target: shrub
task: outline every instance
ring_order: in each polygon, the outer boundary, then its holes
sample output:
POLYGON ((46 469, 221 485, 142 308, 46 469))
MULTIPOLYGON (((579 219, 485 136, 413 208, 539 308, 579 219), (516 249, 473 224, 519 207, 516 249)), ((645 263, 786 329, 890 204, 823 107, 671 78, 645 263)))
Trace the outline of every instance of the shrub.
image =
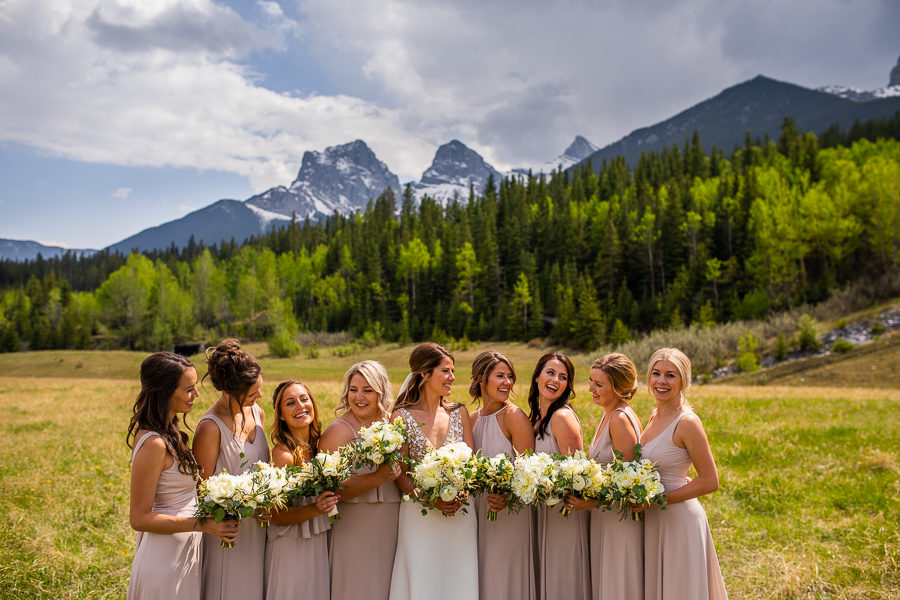
POLYGON ((309 359, 315 359, 319 358, 321 353, 319 347, 318 343, 313 343, 306 347, 306 357, 309 359))
POLYGON ((844 353, 848 352, 856 346, 853 343, 848 341, 843 338, 838 338, 833 344, 831 350, 838 353, 844 353))
POLYGON ((878 336, 882 334, 887 330, 884 324, 877 320, 876 320, 872 327, 872 332, 873 336, 878 336))
POLYGON ((787 355, 789 349, 788 345, 787 340, 783 332, 779 332, 778 334, 775 351, 775 357, 777 361, 781 361, 785 359, 787 355))
POLYGON ((759 342, 759 338, 753 335, 748 327, 744 336, 739 339, 738 346, 741 353, 737 361, 738 367, 741 371, 754 372, 760 369, 757 357, 755 353, 756 348, 759 342))
POLYGON ((267 343, 269 351, 273 354, 280 357, 285 358, 296 356, 300 352, 301 348, 299 344, 292 337, 286 329, 279 328, 274 335, 270 337, 267 343))
POLYGON ((797 323, 798 335, 798 341, 801 351, 815 349, 819 348, 821 344, 818 338, 818 325, 815 319, 807 314, 803 314, 799 319, 797 323))

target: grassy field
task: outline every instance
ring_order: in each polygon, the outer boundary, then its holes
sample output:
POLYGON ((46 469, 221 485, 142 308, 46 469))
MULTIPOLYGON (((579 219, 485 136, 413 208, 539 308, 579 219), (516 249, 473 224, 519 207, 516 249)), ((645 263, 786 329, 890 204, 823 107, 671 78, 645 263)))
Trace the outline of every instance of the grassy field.
MULTIPOLYGON (((858 387, 840 387, 828 378, 803 376, 807 383, 822 383, 816 387, 740 385, 695 386, 690 398, 707 429, 720 472, 721 491, 703 499, 731 598, 838 599, 886 599, 900 597, 900 417, 900 386, 891 371, 897 360, 892 346, 883 351, 845 358, 860 361, 853 369, 870 376, 852 380, 858 387)), ((138 387, 137 374, 143 354, 124 352, 56 352, 0 354, 0 454, 0 596, 7 598, 124 598, 134 544, 134 533, 128 526, 128 453, 123 436, 138 387)), ((304 379, 321 405, 325 422, 331 421, 343 371, 361 357, 330 357, 326 348, 317 360, 266 357, 264 345, 250 346, 263 363, 266 394, 284 377, 304 379)), ((599 420, 599 411, 589 403, 586 381, 590 356, 573 356, 578 368, 576 407, 588 436, 599 420)), ((507 353, 519 368, 518 393, 526 395, 528 377, 540 350, 521 344, 490 345, 507 353)), ((384 361, 396 386, 404 378, 409 349, 387 346, 366 351, 364 356, 384 361)), ((480 347, 457 353, 456 399, 465 400, 470 363, 480 347)), ((208 383, 188 420, 193 425, 215 397, 208 383)), ((634 405, 644 419, 653 404, 642 389, 634 405)), ((270 398, 262 404, 271 418, 270 398)), ((840 367, 819 365, 837 373, 840 367)))

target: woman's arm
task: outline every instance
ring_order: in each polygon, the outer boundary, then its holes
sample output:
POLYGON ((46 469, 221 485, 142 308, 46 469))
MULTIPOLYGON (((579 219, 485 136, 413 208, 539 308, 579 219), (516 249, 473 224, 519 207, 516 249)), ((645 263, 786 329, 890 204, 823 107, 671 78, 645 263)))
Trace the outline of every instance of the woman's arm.
POLYGON ((610 417, 609 430, 613 449, 619 451, 623 456, 625 462, 634 460, 634 448, 639 442, 639 437, 627 415, 615 409, 610 417))
POLYGON ((550 432, 554 437, 558 445, 560 454, 567 456, 583 448, 581 429, 580 425, 573 411, 561 409, 555 412, 549 425, 550 432))
POLYGON ((161 514, 152 511, 156 488, 162 471, 170 467, 175 459, 170 455, 163 439, 155 435, 147 439, 137 453, 132 464, 130 488, 130 508, 129 515, 131 527, 137 531, 164 534, 169 534, 194 531, 203 531, 219 537, 228 542, 233 542, 236 538, 239 527, 239 522, 232 520, 217 522, 211 518, 197 519, 193 517, 181 517, 161 514))
MULTIPOLYGON (((325 491, 318 495, 314 504, 288 507, 274 513, 271 518, 271 523, 284 526, 302 523, 321 514, 327 514, 338 503, 338 498, 333 492, 325 491)), ((275 467, 294 466, 293 455, 284 447, 276 445, 272 450, 272 461, 275 467)))
POLYGON ((201 477, 205 479, 215 474, 216 467, 220 448, 221 434, 216 423, 209 419, 204 419, 199 422, 194 436, 192 449, 196 460, 201 469, 201 477))
POLYGON ((457 410, 460 412, 463 431, 463 441, 474 451, 474 440, 472 428, 472 423, 467 410, 461 405, 457 410))
POLYGON ((510 441, 516 453, 522 453, 526 450, 534 450, 535 445, 534 440, 534 432, 531 424, 527 416, 521 409, 516 406, 512 406, 512 408, 506 410, 501 428, 504 434, 510 441))
POLYGON ((697 474, 696 478, 666 496, 666 501, 670 504, 681 502, 714 492, 719 488, 719 482, 717 469, 705 431, 700 420, 696 415, 688 414, 683 417, 676 427, 673 437, 673 442, 687 450, 697 474))
MULTIPOLYGON (((402 472, 400 465, 396 464, 389 466, 385 462, 371 473, 354 475, 343 482, 338 493, 339 500, 346 500, 354 498, 384 483, 395 480, 402 472)), ((326 429, 319 441, 319 449, 325 452, 333 452, 355 440, 353 434, 347 425, 334 421, 326 429)))

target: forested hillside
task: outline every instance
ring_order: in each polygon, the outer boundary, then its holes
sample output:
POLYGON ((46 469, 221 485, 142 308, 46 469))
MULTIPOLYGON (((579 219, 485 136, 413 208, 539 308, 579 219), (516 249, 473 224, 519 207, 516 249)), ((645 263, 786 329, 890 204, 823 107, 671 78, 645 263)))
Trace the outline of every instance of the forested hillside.
POLYGON ((100 346, 157 349, 185 339, 215 340, 226 335, 270 340, 275 351, 291 353, 298 330, 351 332, 370 339, 409 340, 454 338, 527 340, 549 335, 556 344, 587 349, 617 343, 653 329, 760 317, 797 304, 820 301, 839 287, 897 271, 900 258, 900 146, 895 119, 857 126, 849 135, 832 129, 820 142, 812 133, 801 134, 787 118, 779 141, 748 139, 729 156, 714 147, 706 153, 697 134, 683 146, 643 155, 632 170, 623 159, 549 176, 508 178, 445 208, 427 198, 417 205, 409 188, 397 199, 389 190, 352 217, 334 216, 320 222, 295 223, 242 246, 227 244, 124 257, 102 252, 92 257, 0 263, 0 349, 5 350, 100 346))

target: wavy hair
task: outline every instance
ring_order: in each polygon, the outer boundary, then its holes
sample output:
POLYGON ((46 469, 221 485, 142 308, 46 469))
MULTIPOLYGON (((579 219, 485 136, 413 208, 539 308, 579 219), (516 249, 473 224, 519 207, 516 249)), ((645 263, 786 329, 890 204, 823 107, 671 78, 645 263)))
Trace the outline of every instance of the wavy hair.
MULTIPOLYGON (((441 345, 433 342, 426 342, 414 348, 409 357, 409 363, 411 375, 407 385, 399 393, 393 409, 409 407, 418 404, 422 398, 422 392, 425 382, 425 376, 438 367, 444 359, 449 358, 455 365, 455 360, 452 354, 441 345)), ((445 401, 441 396, 441 406, 447 410, 455 410, 460 404, 445 401)))
POLYGON ((532 375, 528 396, 529 414, 529 419, 533 427, 538 426, 536 437, 543 438, 553 415, 556 411, 568 405, 575 394, 574 387, 575 368, 570 359, 564 354, 557 352, 549 352, 540 357, 532 375), (540 397, 538 388, 537 379, 547 362, 554 359, 560 361, 565 365, 567 373, 566 387, 561 394, 550 406, 544 419, 540 418, 540 397))
POLYGON ((516 379, 516 373, 512 363, 505 355, 496 351, 490 350, 479 353, 473 361, 471 375, 471 382, 469 388, 469 394, 476 403, 483 401, 484 385, 488 378, 496 366, 501 363, 506 364, 512 374, 513 383, 516 379))
POLYGON ((357 374, 361 375, 376 393, 380 419, 386 419, 390 417, 393 408, 394 400, 393 393, 386 369, 382 363, 372 360, 364 360, 351 366, 345 374, 343 381, 343 388, 335 414, 340 415, 350 410, 349 401, 349 387, 352 377, 357 374))
POLYGON ((133 406, 133 412, 126 435, 126 444, 132 449, 137 431, 144 430, 156 432, 162 437, 173 454, 180 472, 197 478, 200 470, 195 458, 188 445, 188 434, 179 428, 179 418, 177 414, 170 419, 171 398, 175 392, 184 373, 190 368, 194 368, 193 363, 185 357, 171 352, 157 352, 145 358, 141 363, 140 372, 141 389, 133 406))
POLYGON ((270 435, 273 445, 280 444, 287 448, 291 454, 295 464, 299 464, 314 455, 318 448, 318 442, 321 436, 322 425, 320 421, 318 404, 307 386, 298 380, 287 380, 279 383, 273 393, 273 403, 274 415, 273 422, 270 428, 270 435), (309 427, 309 437, 308 441, 297 439, 293 434, 281 416, 281 409, 285 390, 292 385, 297 385, 303 388, 309 397, 314 409, 313 420, 309 427), (308 457, 303 457, 305 452, 308 457))
POLYGON ((637 373, 635 365, 626 355, 619 353, 610 353, 597 358, 591 366, 591 370, 598 369, 604 372, 609 379, 614 393, 619 400, 629 402, 637 392, 637 373))

